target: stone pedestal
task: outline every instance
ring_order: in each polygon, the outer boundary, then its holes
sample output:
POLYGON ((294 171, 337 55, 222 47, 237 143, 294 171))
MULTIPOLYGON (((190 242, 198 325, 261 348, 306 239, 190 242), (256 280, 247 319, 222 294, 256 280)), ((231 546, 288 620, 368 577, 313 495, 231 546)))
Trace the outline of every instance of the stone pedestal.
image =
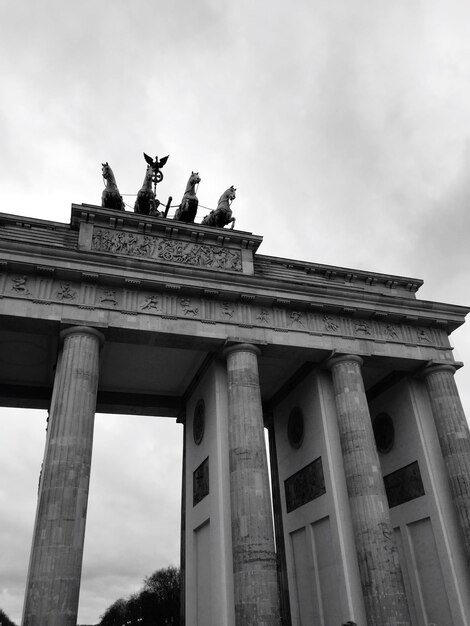
POLYGON ((92 449, 94 418, 97 394, 100 344, 103 339, 102 334, 90 327, 73 327, 62 332, 63 346, 56 373, 50 412, 46 448, 42 471, 22 626, 75 626, 77 617, 92 449))
POLYGON ((394 542, 388 504, 380 468, 361 371, 362 359, 352 354, 331 359, 328 364, 332 373, 345 475, 349 500, 368 626, 407 626, 411 624, 397 552, 394 542))
POLYGON ((460 525, 462 529, 465 543, 467 563, 470 564, 470 434, 468 426, 454 379, 455 368, 449 364, 437 364, 426 368, 423 374, 431 402, 436 427, 442 453, 445 463, 453 501, 457 512, 460 525))
POLYGON ((257 359, 259 352, 254 345, 240 344, 226 349, 228 379, 230 482, 235 610, 236 626, 276 626, 280 625, 279 599, 267 463, 257 359))

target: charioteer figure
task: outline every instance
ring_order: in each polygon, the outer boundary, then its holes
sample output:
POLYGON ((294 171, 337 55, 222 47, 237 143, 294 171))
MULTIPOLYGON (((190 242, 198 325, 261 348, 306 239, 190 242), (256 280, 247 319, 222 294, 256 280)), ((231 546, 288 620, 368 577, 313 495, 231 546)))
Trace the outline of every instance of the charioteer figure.
POLYGON ((160 202, 156 197, 156 185, 163 180, 163 174, 160 169, 167 163, 169 155, 159 160, 158 157, 153 158, 143 153, 147 166, 146 172, 142 186, 138 193, 134 207, 135 213, 158 217, 162 217, 163 213, 158 209, 160 202))

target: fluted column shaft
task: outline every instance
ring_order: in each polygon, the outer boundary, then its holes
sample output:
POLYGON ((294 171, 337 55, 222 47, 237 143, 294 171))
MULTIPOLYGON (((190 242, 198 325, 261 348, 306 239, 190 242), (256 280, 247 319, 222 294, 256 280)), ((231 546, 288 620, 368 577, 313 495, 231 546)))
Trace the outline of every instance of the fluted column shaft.
POLYGON ((236 626, 279 626, 280 622, 278 586, 266 451, 257 359, 259 351, 254 345, 240 344, 226 349, 228 380, 229 426, 229 455, 234 587, 236 626))
POLYGON ((470 433, 454 378, 455 368, 449 364, 438 364, 427 367, 423 374, 431 402, 436 427, 449 481, 452 497, 463 533, 465 545, 467 562, 470 566, 470 433))
POLYGON ((88 327, 73 327, 62 332, 63 347, 56 374, 49 418, 48 433, 39 494, 23 617, 23 626, 75 626, 77 617, 91 461, 94 419, 98 382, 99 349, 103 336, 97 331, 88 327))
POLYGON ((369 412, 361 371, 362 359, 354 354, 331 359, 328 364, 332 374, 343 460, 364 601, 369 626, 402 626, 411 624, 397 552, 393 537, 393 529, 369 412))

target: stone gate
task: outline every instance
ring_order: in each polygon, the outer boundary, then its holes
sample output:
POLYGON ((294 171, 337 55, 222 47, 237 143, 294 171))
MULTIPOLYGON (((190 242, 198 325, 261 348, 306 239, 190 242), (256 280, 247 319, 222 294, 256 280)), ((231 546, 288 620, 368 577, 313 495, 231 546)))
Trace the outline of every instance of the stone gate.
POLYGON ((0 392, 2 405, 50 409, 23 619, 24 626, 76 626, 95 411, 171 417, 184 424, 182 555, 184 598, 183 623, 202 626, 337 626, 350 619, 361 625, 463 626, 469 622, 470 500, 470 438, 453 377, 456 367, 448 335, 464 322, 468 308, 416 299, 419 280, 257 254, 262 238, 247 232, 206 227, 87 205, 73 205, 69 225, 0 213, 0 342, 0 392), (269 431, 271 493, 263 429, 269 431))

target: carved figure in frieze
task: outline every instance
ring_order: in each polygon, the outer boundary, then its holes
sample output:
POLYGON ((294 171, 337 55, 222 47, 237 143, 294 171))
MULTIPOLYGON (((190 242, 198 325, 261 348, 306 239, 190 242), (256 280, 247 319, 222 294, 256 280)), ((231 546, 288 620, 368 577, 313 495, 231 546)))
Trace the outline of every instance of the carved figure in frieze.
POLYGON ((146 297, 144 303, 140 306, 141 310, 154 310, 159 311, 159 300, 157 295, 150 295, 146 297))
POLYGON ((213 246, 194 244, 190 242, 185 242, 165 239, 159 241, 158 246, 159 257, 165 261, 172 262, 182 263, 196 266, 238 271, 242 270, 241 259, 241 254, 237 251, 232 251, 222 248, 213 246))
POLYGON ((390 339, 397 339, 399 338, 398 334, 398 330, 397 327, 391 324, 387 324, 386 326, 385 333, 390 339))
POLYGON ((12 290, 13 290, 23 295, 31 295, 29 290, 27 289, 26 285, 28 278, 25 276, 18 276, 20 277, 12 278, 12 290))
POLYGON ((270 316, 270 310, 264 307, 261 307, 260 313, 258 314, 256 319, 257 319, 262 323, 269 324, 270 320, 269 318, 270 316))
POLYGON ((57 291, 57 295, 59 299, 64 300, 71 300, 75 299, 76 295, 77 292, 71 288, 71 284, 68 282, 61 284, 61 288, 57 291))
POLYGON ((99 229, 94 229, 92 241, 92 245, 93 249, 109 252, 112 250, 112 239, 111 234, 107 231, 99 229))
POLYGON ((116 295, 116 291, 114 290, 109 289, 105 289, 103 294, 101 295, 99 299, 100 303, 105 303, 107 302, 116 305, 117 303, 116 295))
POLYGON ((290 311, 289 314, 290 321, 292 326, 296 324, 303 327, 304 325, 302 321, 302 313, 298 311, 290 311))
POLYGON ((115 235, 113 241, 113 251, 119 253, 124 254, 128 253, 129 249, 129 241, 126 233, 120 232, 115 235))
POLYGON ((180 205, 175 213, 174 219, 177 220, 189 223, 193 223, 197 214, 198 204, 198 199, 196 195, 196 186, 200 183, 201 179, 199 176, 198 172, 192 172, 187 183, 185 192, 180 205))
POLYGON ((188 298, 181 298, 180 303, 185 315, 191 315, 195 318, 197 316, 199 312, 199 308, 194 306, 195 305, 191 305, 191 300, 188 298))
POLYGON ((133 249, 133 253, 142 256, 152 256, 154 249, 155 243, 155 239, 149 236, 144 236, 142 241, 136 244, 133 249))
POLYGON ((220 304, 222 314, 230 318, 232 318, 234 313, 234 308, 229 302, 225 301, 220 304))
POLYGON ((333 317, 328 315, 323 315, 323 320, 325 327, 326 330, 330 332, 335 332, 339 330, 339 325, 333 317))
POLYGON ((422 328, 418 328, 417 331, 417 335, 418 341, 425 343, 430 343, 431 341, 429 334, 429 333, 426 329, 422 328))
POLYGON ((238 271, 242 271, 242 266, 240 258, 237 254, 230 250, 225 248, 216 248, 213 252, 213 263, 216 268, 223 269, 232 269, 238 271))
POLYGON ((231 204, 236 196, 236 189, 232 185, 220 196, 218 203, 217 208, 214 210, 201 221, 202 225, 211 226, 222 228, 230 223, 233 230, 235 223, 235 217, 232 216, 231 204))
POLYGON ((354 330, 355 334, 358 334, 371 335, 371 333, 369 325, 365 322, 357 322, 356 321, 354 330))
POLYGON ((116 233, 112 233, 108 231, 99 229, 95 229, 93 234, 92 245, 93 249, 113 253, 147 257, 153 254, 155 242, 155 238, 148 236, 139 237, 132 233, 120 232, 116 233))
POLYGON ((125 210, 125 206, 116 183, 115 177, 113 171, 107 162, 102 164, 102 176, 105 184, 105 188, 102 193, 102 207, 120 210, 125 210))

